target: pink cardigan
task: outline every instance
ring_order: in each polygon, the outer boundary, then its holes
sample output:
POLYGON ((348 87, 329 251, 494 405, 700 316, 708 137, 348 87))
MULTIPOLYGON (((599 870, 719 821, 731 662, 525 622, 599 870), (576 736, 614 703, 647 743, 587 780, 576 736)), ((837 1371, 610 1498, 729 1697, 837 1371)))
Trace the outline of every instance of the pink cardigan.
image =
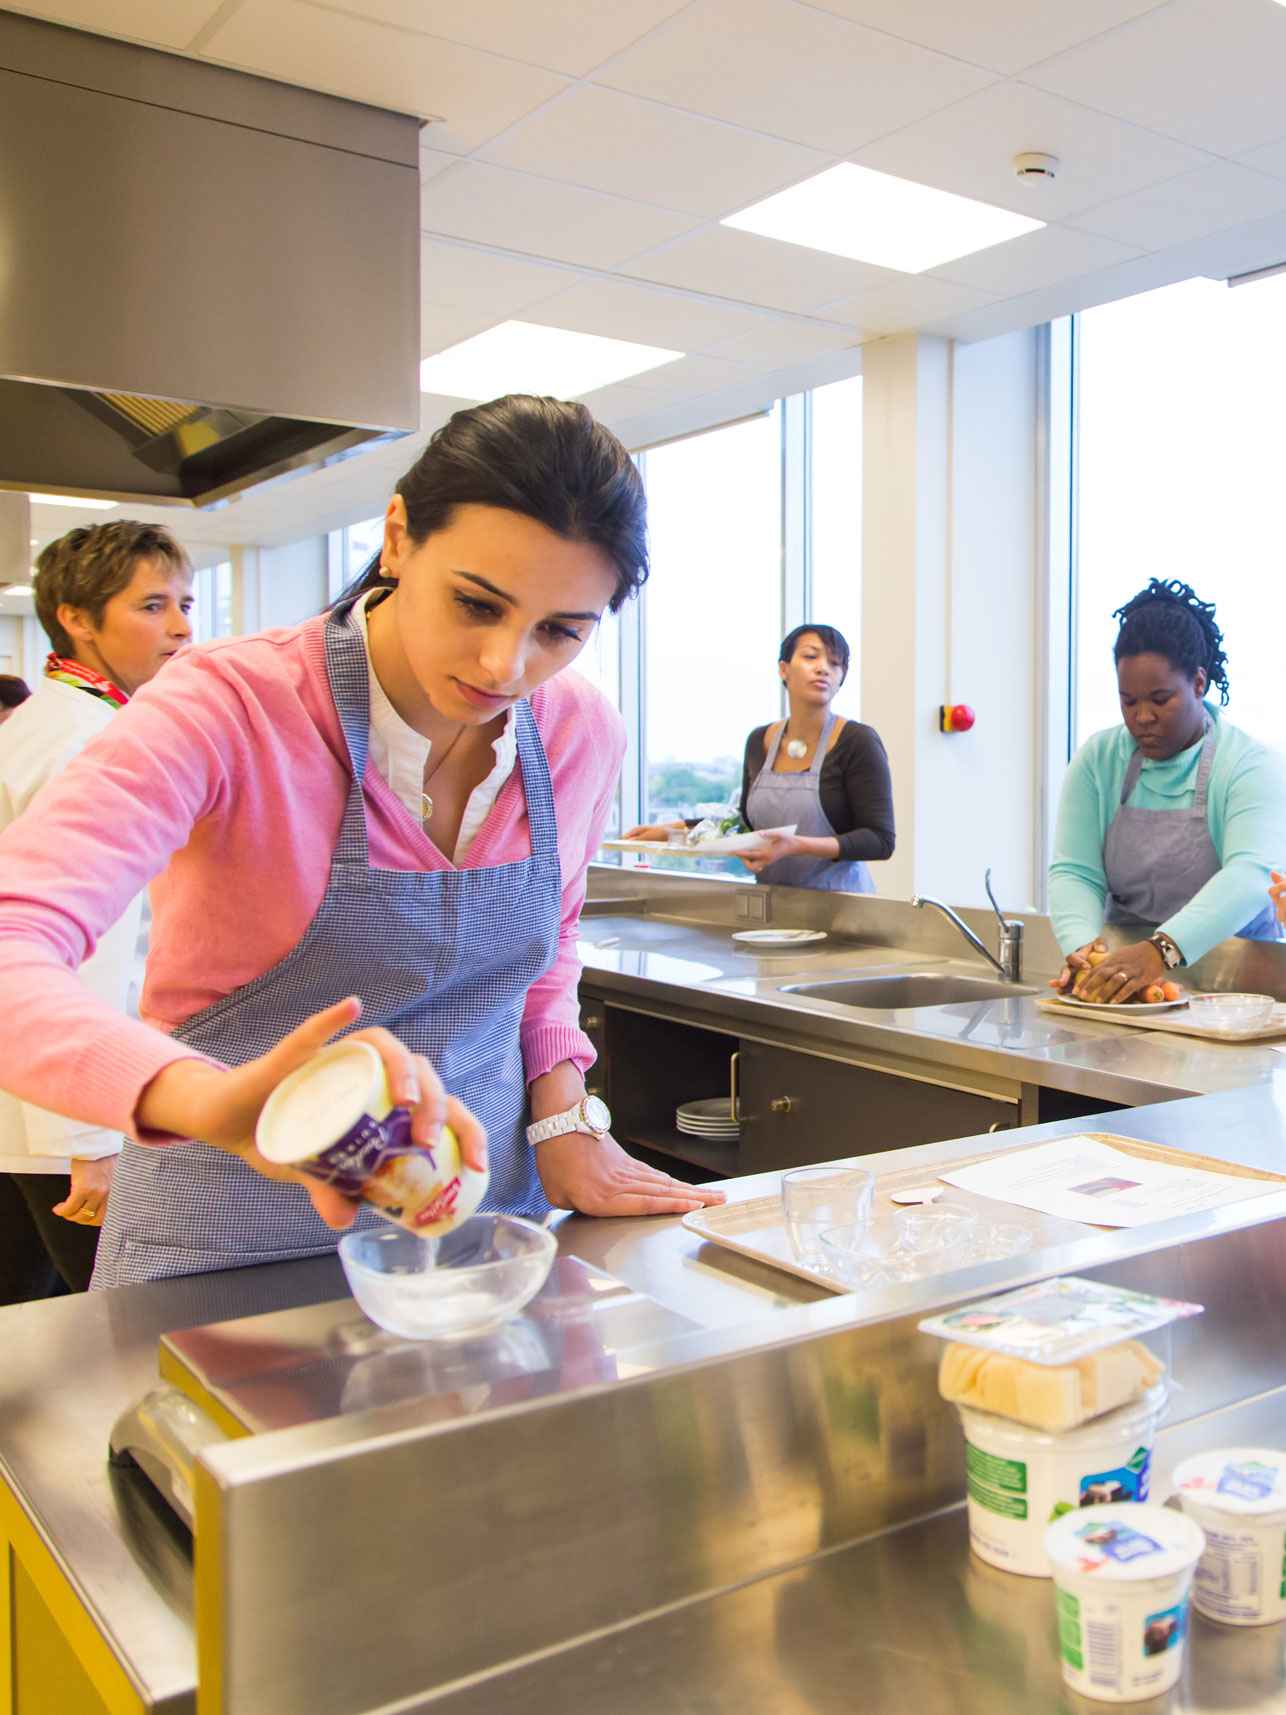
MULTIPOLYGON (((167 1035, 186 1019, 270 968, 298 943, 323 898, 348 786, 347 752, 326 676, 323 618, 299 626, 190 649, 152 680, 0 839, 0 1048, 0 1087, 43 1107, 136 1136, 134 1113, 144 1087, 163 1067, 193 1052, 167 1035), (130 1020, 90 995, 72 974, 146 883, 152 882, 153 925, 140 1020, 130 1020)), ((557 960, 528 993, 520 1040, 529 1081, 567 1059, 586 1069, 595 1056, 578 1023, 576 935, 589 862, 603 834, 624 750, 623 724, 610 704, 577 674, 568 671, 536 690, 531 703, 550 766, 564 885, 557 960)), ((372 866, 400 870, 452 869, 373 766, 363 780, 372 866)), ((514 769, 461 868, 495 866, 531 855, 520 769, 514 769)))

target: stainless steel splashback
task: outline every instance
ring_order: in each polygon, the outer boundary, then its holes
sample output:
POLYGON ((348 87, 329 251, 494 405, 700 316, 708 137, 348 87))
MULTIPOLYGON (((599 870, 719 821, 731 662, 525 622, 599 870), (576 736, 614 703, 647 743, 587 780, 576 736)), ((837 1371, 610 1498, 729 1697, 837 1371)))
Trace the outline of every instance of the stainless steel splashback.
POLYGON ((389 1707, 757 1578, 963 1500, 962 1443, 955 1414, 936 1394, 937 1343, 915 1329, 929 1308, 1055 1272, 1086 1272, 1207 1304, 1206 1314, 1161 1337, 1176 1382, 1171 1420, 1185 1421, 1286 1382, 1285 1193, 1263 1199, 1257 1227, 1246 1204, 1139 1232, 1097 1235, 1055 1251, 889 1292, 858 1311, 851 1297, 797 1308, 766 1324, 679 1337, 636 1359, 636 1377, 448 1423, 410 1403, 222 1446, 198 1463, 197 1605, 202 1715, 352 1715, 389 1707), (282 1650, 289 1639, 308 1638, 308 1649, 282 1650))
POLYGON ((419 277, 417 120, 0 11, 0 282, 0 486, 205 504, 276 475, 418 427, 419 277))

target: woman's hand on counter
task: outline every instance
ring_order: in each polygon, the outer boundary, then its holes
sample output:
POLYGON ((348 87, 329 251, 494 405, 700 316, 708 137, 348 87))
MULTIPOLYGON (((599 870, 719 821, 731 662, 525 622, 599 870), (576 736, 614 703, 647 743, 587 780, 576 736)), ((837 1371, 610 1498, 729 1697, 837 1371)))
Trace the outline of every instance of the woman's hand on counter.
POLYGON ((763 835, 763 845, 755 851, 741 854, 741 861, 756 875, 769 865, 789 856, 804 855, 837 861, 840 854, 839 840, 836 836, 763 835))
POLYGON ((1066 955, 1065 963, 1057 978, 1051 980, 1049 986, 1060 992, 1070 992, 1079 975, 1106 957, 1108 950, 1106 942, 1099 938, 1066 955))
POLYGON ((573 1209, 586 1215, 628 1217, 681 1214, 725 1201, 724 1193, 684 1183, 631 1157, 609 1134, 599 1139, 582 1132, 571 1132, 536 1145, 536 1165, 546 1196, 554 1208, 573 1209))
POLYGON ((1270 896, 1274 903, 1279 923, 1286 926, 1286 875, 1274 870, 1271 874, 1270 896))
POLYGON ((1117 949, 1096 965, 1080 993, 1082 999, 1100 1004, 1121 1004, 1129 1001, 1149 987, 1163 982, 1168 974, 1160 953, 1152 941, 1143 941, 1117 949))
MULTIPOLYGON (((266 1054, 236 1068, 221 1068, 202 1060, 180 1060, 166 1067, 146 1086, 135 1113, 136 1130, 193 1139, 237 1155, 263 1177, 303 1184, 319 1217, 334 1229, 351 1226, 359 1205, 335 1189, 293 1169, 268 1162, 254 1147, 254 1134, 259 1115, 270 1094, 283 1079, 360 1016, 361 1002, 352 997, 314 1015, 266 1054)), ((354 1033, 354 1039, 369 1041, 381 1055, 394 1103, 410 1109, 412 1138, 419 1144, 432 1144, 445 1122, 455 1131, 465 1163, 482 1171, 486 1166, 486 1134, 480 1123, 458 1100, 447 1095, 433 1066, 422 1056, 413 1054, 387 1030, 372 1028, 354 1033)))

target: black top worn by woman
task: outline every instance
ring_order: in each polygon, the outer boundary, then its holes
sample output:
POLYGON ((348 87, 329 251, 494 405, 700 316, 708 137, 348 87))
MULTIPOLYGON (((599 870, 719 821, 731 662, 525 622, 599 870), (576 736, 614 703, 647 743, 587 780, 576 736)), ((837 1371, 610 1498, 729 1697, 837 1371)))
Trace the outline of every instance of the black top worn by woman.
MULTIPOLYGON (((895 845, 895 827, 890 769, 884 745, 873 728, 849 719, 821 765, 819 789, 820 802, 839 841, 839 860, 858 861, 885 861, 892 856, 895 845)), ((766 763, 768 725, 753 729, 746 744, 740 805, 741 820, 748 826, 747 803, 750 787, 766 763)))

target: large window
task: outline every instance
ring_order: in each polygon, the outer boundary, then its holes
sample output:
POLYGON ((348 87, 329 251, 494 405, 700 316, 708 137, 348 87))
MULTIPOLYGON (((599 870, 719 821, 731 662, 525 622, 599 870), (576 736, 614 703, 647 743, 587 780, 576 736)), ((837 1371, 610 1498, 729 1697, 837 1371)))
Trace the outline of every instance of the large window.
POLYGON ((648 452, 644 463, 649 505, 652 576, 645 593, 647 814, 650 821, 698 815, 729 806, 739 793, 745 741, 750 728, 775 718, 781 706, 775 662, 782 624, 781 431, 778 408, 768 414, 648 452))
POLYGON ((195 602, 193 612, 194 632, 197 642, 231 635, 233 628, 233 582, 231 562, 221 562, 197 571, 194 583, 195 602))
POLYGON ((1086 312, 1078 318, 1079 492, 1075 644, 1076 742, 1120 719, 1111 649, 1116 627, 1111 613, 1153 577, 1183 579, 1217 607, 1229 657, 1232 719, 1265 742, 1281 743, 1282 630, 1278 611, 1282 548, 1286 535, 1286 486, 1282 482, 1281 399, 1286 388, 1286 277, 1230 287, 1197 279, 1086 312))
POLYGON ((856 718, 859 712, 861 619, 862 441, 862 378, 857 376, 813 390, 811 399, 809 482, 810 498, 810 570, 807 618, 837 627, 851 646, 853 666, 835 707, 856 718))

